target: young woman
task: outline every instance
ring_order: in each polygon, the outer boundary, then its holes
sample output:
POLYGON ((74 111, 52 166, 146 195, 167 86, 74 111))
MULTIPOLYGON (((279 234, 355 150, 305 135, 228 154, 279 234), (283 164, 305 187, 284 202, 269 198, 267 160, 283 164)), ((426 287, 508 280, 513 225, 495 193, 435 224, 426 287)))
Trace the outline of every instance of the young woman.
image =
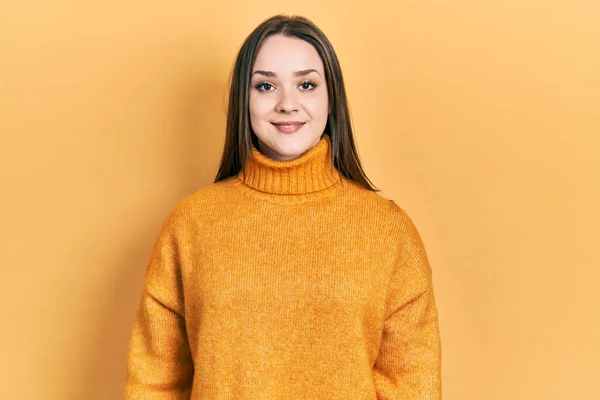
POLYGON ((432 282, 432 273, 421 238, 409 216, 398 205, 378 194, 363 172, 354 142, 341 69, 336 54, 324 34, 307 18, 278 15, 263 22, 250 34, 239 51, 232 74, 225 145, 220 167, 214 183, 182 199, 172 210, 158 236, 146 270, 144 288, 130 339, 124 399, 441 399, 441 345, 432 282))

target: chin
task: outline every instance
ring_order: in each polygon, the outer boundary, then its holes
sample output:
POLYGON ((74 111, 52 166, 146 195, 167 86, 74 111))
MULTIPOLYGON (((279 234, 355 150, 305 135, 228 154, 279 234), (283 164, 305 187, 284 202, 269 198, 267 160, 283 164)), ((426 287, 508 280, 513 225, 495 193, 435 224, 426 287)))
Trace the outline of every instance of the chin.
POLYGON ((307 138, 293 138, 292 135, 281 135, 284 136, 291 136, 289 137, 281 137, 274 140, 274 145, 270 146, 264 143, 263 144, 271 154, 272 158, 291 160, 299 157, 309 150, 312 146, 313 139, 307 141, 307 138))
POLYGON ((271 149, 280 157, 284 157, 287 159, 294 159, 299 157, 307 151, 309 150, 309 147, 287 147, 283 146, 285 147, 278 147, 274 149, 271 149))

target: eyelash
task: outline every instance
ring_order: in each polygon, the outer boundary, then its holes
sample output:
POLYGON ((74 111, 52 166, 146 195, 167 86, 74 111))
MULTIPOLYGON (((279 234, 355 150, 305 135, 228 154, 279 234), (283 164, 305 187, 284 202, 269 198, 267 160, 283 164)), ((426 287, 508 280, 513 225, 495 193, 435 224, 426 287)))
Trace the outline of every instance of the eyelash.
MULTIPOLYGON (((312 85, 312 88, 308 89, 304 89, 304 90, 309 91, 315 90, 317 86, 318 86, 316 82, 309 80, 305 80, 300 84, 301 86, 307 84, 312 85)), ((273 86, 267 82, 262 81, 253 86, 260 92, 265 92, 270 90, 265 90, 260 88, 264 85, 273 86)))

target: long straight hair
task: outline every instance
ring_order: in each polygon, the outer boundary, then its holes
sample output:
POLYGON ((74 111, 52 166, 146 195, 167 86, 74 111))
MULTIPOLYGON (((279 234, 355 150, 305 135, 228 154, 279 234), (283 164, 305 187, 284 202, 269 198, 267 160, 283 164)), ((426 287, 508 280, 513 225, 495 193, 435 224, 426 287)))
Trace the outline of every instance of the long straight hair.
POLYGON ((243 170, 246 161, 252 154, 252 144, 256 145, 258 140, 251 129, 249 110, 249 94, 252 69, 259 49, 263 41, 271 35, 279 34, 304 40, 316 49, 323 63, 328 92, 329 106, 327 122, 324 131, 330 137, 332 162, 341 175, 372 191, 379 191, 367 177, 362 167, 355 144, 341 68, 336 54, 331 44, 322 31, 310 20, 301 16, 288 16, 280 14, 263 21, 246 39, 238 52, 229 82, 230 90, 227 114, 226 137, 219 169, 214 181, 215 183, 236 175, 243 170))

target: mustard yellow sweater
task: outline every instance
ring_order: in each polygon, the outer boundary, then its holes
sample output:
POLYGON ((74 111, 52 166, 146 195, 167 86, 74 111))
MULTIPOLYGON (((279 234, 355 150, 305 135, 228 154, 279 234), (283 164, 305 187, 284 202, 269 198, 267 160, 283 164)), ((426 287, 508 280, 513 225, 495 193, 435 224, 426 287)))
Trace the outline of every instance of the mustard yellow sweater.
POLYGON ((441 399, 441 346, 431 270, 421 238, 407 213, 393 202, 346 179, 332 167, 329 136, 325 133, 316 145, 296 160, 278 161, 268 158, 254 148, 245 173, 210 185, 182 199, 172 210, 160 231, 146 269, 145 281, 129 343, 124 399, 156 400, 271 399, 388 399, 417 400, 441 399))

